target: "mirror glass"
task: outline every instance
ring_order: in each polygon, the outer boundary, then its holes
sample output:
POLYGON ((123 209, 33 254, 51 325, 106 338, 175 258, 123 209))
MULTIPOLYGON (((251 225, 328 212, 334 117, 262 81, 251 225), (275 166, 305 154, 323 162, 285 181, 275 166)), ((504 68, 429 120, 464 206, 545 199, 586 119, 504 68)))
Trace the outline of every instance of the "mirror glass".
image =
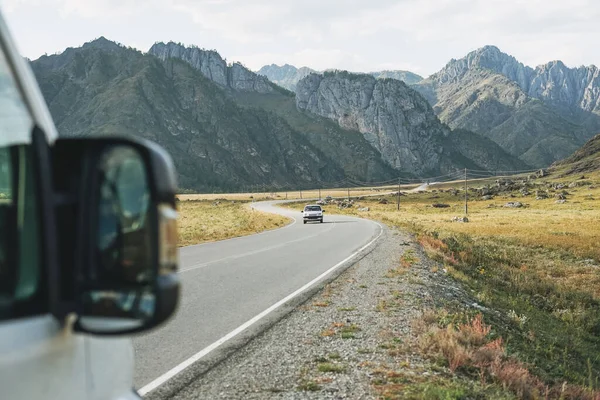
POLYGON ((153 244, 156 228, 155 217, 151 210, 151 195, 145 161, 134 147, 123 145, 115 145, 104 149, 97 166, 97 179, 95 211, 97 213, 94 246, 95 259, 91 260, 89 281, 91 287, 83 293, 83 313, 79 322, 85 330, 109 332, 142 327, 154 317, 156 305, 156 297, 154 285, 157 270, 156 249, 153 244))

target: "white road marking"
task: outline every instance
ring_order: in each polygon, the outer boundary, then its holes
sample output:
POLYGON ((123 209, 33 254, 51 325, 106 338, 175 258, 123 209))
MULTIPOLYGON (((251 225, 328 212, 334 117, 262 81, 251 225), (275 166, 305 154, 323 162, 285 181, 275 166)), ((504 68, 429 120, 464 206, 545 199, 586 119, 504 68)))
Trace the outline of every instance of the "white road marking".
POLYGON ((383 233, 383 227, 378 222, 372 221, 379 226, 380 230, 379 234, 368 243, 355 252, 294 292, 279 301, 235 329, 208 346, 159 377, 138 390, 138 393, 143 396, 157 388, 190 366, 201 359, 257 322, 286 303, 299 295, 344 264, 350 260, 377 241, 383 233))

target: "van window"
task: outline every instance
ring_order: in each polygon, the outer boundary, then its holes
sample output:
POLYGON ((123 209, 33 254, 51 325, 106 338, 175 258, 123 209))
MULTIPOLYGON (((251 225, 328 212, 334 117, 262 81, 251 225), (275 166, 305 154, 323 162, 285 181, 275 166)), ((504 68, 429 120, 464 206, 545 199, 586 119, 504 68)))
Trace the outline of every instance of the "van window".
POLYGON ((306 206, 305 209, 305 211, 321 211, 321 207, 319 206, 306 206))
POLYGON ((47 311, 47 304, 42 276, 42 269, 39 251, 40 247, 39 214, 36 176, 34 170, 33 152, 31 146, 31 135, 33 128, 32 118, 18 88, 12 71, 0 46, 0 320, 21 317, 47 311))

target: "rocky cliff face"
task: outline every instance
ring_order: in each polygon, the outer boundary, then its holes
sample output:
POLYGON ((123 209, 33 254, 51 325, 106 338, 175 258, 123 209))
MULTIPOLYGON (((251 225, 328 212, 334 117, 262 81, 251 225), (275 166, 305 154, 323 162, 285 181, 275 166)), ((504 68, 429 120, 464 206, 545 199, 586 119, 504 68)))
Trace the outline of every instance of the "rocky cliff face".
POLYGON ((493 140, 509 152, 532 166, 544 167, 559 159, 566 157, 600 129, 600 114, 596 115, 597 92, 600 87, 597 83, 597 70, 594 66, 571 70, 558 61, 534 69, 526 66, 493 46, 486 46, 459 60, 452 60, 439 72, 413 86, 427 98, 442 121, 452 127, 472 130, 493 140))
POLYGON ((206 77, 221 86, 240 91, 249 91, 261 93, 272 93, 276 90, 268 79, 262 76, 256 74, 239 63, 228 64, 216 51, 204 50, 197 47, 188 47, 172 42, 167 43, 157 43, 152 46, 148 53, 153 55, 164 61, 170 58, 176 58, 187 62, 194 68, 198 70, 206 77))
POLYGON ((420 174, 435 170, 439 167, 442 150, 441 139, 449 134, 449 130, 442 125, 425 99, 400 81, 392 79, 377 79, 369 75, 360 75, 343 72, 327 72, 322 75, 312 74, 298 82, 296 93, 297 108, 337 121, 341 127, 360 131, 371 145, 380 151, 384 159, 397 169, 407 171, 413 171, 420 174))

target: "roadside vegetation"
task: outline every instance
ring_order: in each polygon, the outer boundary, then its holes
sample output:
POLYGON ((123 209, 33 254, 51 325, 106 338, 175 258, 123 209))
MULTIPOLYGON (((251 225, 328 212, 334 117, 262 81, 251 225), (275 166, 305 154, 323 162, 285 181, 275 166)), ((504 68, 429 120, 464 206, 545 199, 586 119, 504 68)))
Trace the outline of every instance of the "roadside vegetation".
MULTIPOLYGON (((438 261, 438 267, 462 284, 471 298, 441 302, 438 309, 426 314, 423 321, 415 324, 415 333, 420 335, 419 347, 424 356, 437 360, 458 376, 473 378, 482 385, 494 384, 507 389, 519 398, 600 399, 600 239, 600 173, 571 175, 555 174, 529 179, 522 177, 472 182, 468 191, 469 203, 468 222, 460 222, 464 216, 464 190, 459 183, 433 187, 426 191, 406 193, 400 197, 400 211, 396 209, 396 195, 357 199, 349 206, 329 205, 325 207, 329 213, 341 213, 375 219, 411 232, 430 258, 438 261)), ((450 385, 446 394, 434 398, 459 398, 463 388, 450 385)), ((394 278, 413 261, 405 258, 398 269, 388 273, 394 278)))
POLYGON ((201 200, 178 201, 179 246, 186 246, 206 242, 222 240, 230 238, 258 233, 267 230, 282 227, 290 222, 287 218, 278 215, 251 210, 247 202, 224 200, 213 201, 201 200))

